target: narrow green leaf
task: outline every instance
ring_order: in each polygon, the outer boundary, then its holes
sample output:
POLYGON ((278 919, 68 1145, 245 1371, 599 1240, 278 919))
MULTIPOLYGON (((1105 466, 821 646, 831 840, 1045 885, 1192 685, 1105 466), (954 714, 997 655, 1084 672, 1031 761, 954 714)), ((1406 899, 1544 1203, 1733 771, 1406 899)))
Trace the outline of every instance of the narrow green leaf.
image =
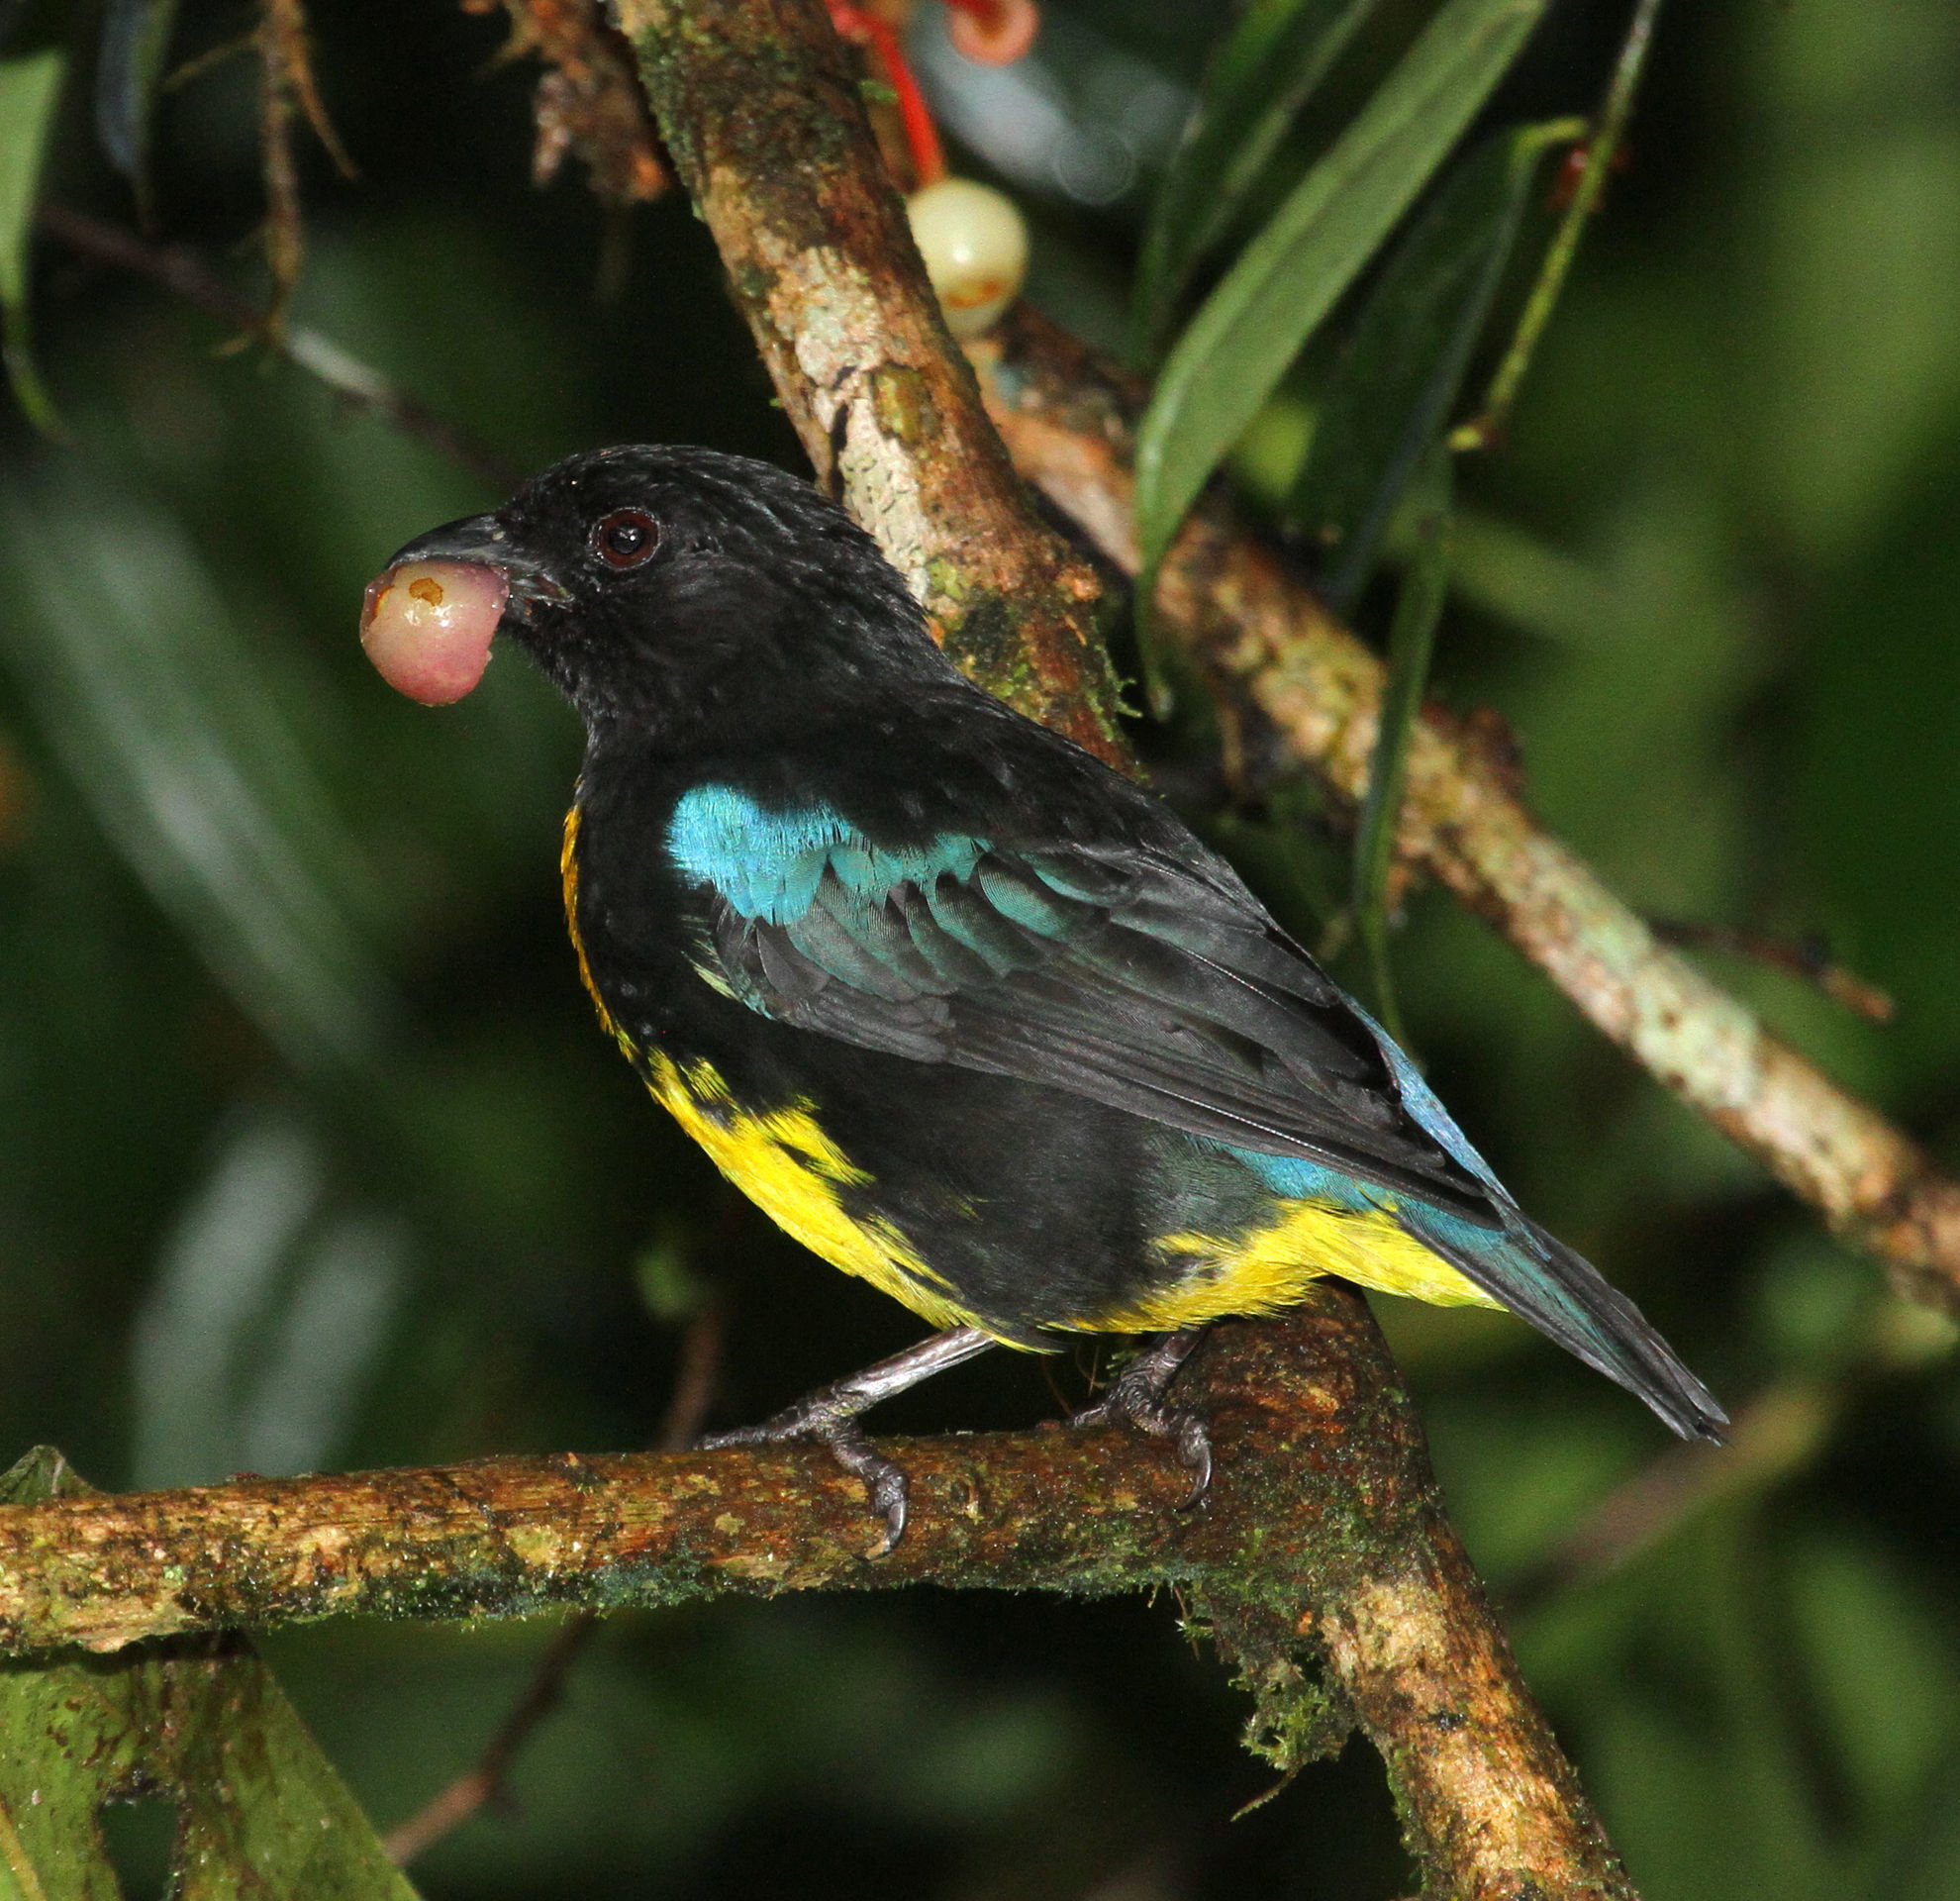
POLYGON ((1506 132, 1469 154, 1401 242, 1362 309, 1352 338, 1324 391, 1311 447, 1287 504, 1287 515, 1324 551, 1328 566, 1323 591, 1337 610, 1347 612, 1372 571, 1394 510, 1420 461, 1448 419, 1516 240, 1536 160, 1549 146, 1583 135, 1583 121, 1564 121, 1506 132))
POLYGON ((1376 741, 1355 848, 1353 902, 1357 933, 1366 955, 1381 1020, 1398 1042, 1407 1043, 1396 999, 1388 950, 1387 890, 1412 736, 1425 690, 1436 631, 1447 594, 1452 478, 1448 451, 1433 444, 1417 478, 1421 505, 1413 556, 1406 570, 1391 629, 1388 661, 1376 741))
POLYGON ((104 16, 96 83, 96 124, 101 144, 116 167, 133 181, 140 201, 147 200, 147 159, 152 119, 179 0, 109 0, 104 16))
POLYGON ((1148 605, 1157 568, 1185 512, 1303 346, 1435 169, 1511 63, 1542 13, 1546 0, 1449 0, 1332 149, 1304 178, 1202 307, 1170 354, 1138 433, 1135 508, 1142 566, 1138 595, 1146 667, 1149 672, 1148 605))
POLYGON ((28 251, 46 152, 65 67, 64 53, 52 49, 0 62, 0 350, 15 396, 37 429, 51 436, 59 430, 53 407, 34 367, 30 351, 28 309, 28 251))
MULTIPOLYGON (((25 1901, 115 1901, 121 1892, 98 1824, 103 1803, 141 1795, 169 1801, 176 1810, 175 1867, 168 1892, 182 1901, 247 1901, 271 1895, 309 1897, 309 1901, 415 1901, 415 1890, 388 1859, 371 1827, 245 1638, 230 1634, 136 1644, 109 1656, 77 1660, 72 1652, 0 1659, 0 1896, 25 1901)), ((39 1448, 0 1477, 0 1503, 21 1505, 92 1491, 52 1449, 39 1448)))
POLYGON ((1220 47, 1155 200, 1140 252, 1133 322, 1141 353, 1153 355, 1191 270, 1224 234, 1301 109, 1374 5, 1376 0, 1254 0, 1220 47))
POLYGON ((0 663, 18 679, 45 734, 110 838, 222 981, 303 1073, 361 1075, 399 1007, 376 954, 390 905, 282 710, 274 669, 231 615, 221 589, 177 521, 162 508, 76 465, 0 496, 0 663), (102 520, 118 524, 114 538, 90 531, 102 520))
POLYGON ((11 306, 25 301, 28 283, 27 255, 46 150, 65 64, 63 52, 52 49, 0 61, 0 304, 11 306))

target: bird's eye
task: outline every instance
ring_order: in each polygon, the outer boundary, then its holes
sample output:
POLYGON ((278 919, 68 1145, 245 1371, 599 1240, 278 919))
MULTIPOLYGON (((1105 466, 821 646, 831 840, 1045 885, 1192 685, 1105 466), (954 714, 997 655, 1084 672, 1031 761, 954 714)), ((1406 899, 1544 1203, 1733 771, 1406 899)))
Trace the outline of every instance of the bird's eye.
POLYGON ((607 564, 617 570, 629 569, 638 565, 651 556, 659 545, 660 533, 658 525, 652 517, 639 510, 626 509, 613 512, 600 520, 593 529, 591 543, 594 550, 607 564))

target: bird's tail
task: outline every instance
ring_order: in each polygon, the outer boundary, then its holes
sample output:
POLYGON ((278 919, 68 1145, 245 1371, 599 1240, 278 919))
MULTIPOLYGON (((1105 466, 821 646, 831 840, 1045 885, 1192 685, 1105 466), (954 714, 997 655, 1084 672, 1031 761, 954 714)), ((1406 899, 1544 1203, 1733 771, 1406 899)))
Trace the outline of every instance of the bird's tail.
POLYGON ((1583 1361, 1642 1399, 1678 1436, 1721 1443, 1728 1420, 1718 1403, 1626 1297, 1610 1285, 1588 1261, 1521 1214, 1512 1213, 1513 1227, 1501 1232, 1483 1230, 1426 1207, 1405 1204, 1400 1217, 1409 1230, 1478 1285, 1583 1361))

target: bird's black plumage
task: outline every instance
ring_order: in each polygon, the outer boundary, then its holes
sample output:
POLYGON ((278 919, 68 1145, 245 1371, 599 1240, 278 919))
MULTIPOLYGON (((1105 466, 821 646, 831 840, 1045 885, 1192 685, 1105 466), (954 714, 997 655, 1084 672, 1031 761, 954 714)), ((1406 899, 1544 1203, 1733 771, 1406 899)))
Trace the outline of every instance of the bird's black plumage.
POLYGON ((479 560, 512 577, 504 626, 583 715, 589 746, 567 837, 566 891, 585 973, 606 1020, 653 1088, 733 1178, 816 1250, 934 1319, 1032 1346, 1060 1330, 1178 1328, 1281 1305, 1323 1270, 1426 1298, 1507 1305, 1642 1397, 1678 1432, 1714 1434, 1722 1413, 1624 1298, 1523 1215, 1393 1044, 1273 922, 1234 874, 1153 797, 966 682, 938 651, 900 576, 844 514, 778 469, 695 449, 627 448, 576 457, 537 478, 494 515, 439 530, 395 557, 479 560))

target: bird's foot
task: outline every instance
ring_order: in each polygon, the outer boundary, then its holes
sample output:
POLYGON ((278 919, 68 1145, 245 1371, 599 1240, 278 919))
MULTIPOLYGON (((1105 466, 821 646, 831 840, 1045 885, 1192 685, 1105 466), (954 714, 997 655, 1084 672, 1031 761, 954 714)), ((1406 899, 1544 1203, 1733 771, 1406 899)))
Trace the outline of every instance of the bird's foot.
POLYGON ((909 1505, 909 1483, 902 1468, 874 1449, 853 1411, 839 1411, 833 1402, 833 1389, 827 1388, 758 1425, 703 1436, 696 1444, 703 1450, 804 1441, 822 1444, 839 1465, 862 1482, 870 1511, 885 1521, 885 1535, 867 1555, 887 1556, 904 1535, 909 1505))
POLYGON ((1125 1424, 1151 1435, 1168 1439, 1193 1479, 1192 1488, 1181 1506, 1193 1507, 1205 1496, 1212 1478, 1213 1459, 1209 1426, 1195 1409, 1169 1405, 1166 1396, 1169 1385, 1205 1331, 1201 1326, 1167 1334, 1125 1365, 1098 1401, 1071 1414, 1067 1423, 1073 1428, 1125 1424))
POLYGON ((704 1436, 695 1443, 704 1450, 806 1440, 824 1445, 837 1463, 863 1483, 869 1508, 885 1525, 884 1537, 866 1555, 887 1556, 903 1537, 909 1509, 909 1484, 903 1468, 875 1450, 859 1423, 859 1415, 875 1404, 937 1372, 971 1357, 995 1344, 993 1338, 977 1329, 963 1328, 941 1333, 868 1369, 820 1389, 761 1424, 704 1436))

